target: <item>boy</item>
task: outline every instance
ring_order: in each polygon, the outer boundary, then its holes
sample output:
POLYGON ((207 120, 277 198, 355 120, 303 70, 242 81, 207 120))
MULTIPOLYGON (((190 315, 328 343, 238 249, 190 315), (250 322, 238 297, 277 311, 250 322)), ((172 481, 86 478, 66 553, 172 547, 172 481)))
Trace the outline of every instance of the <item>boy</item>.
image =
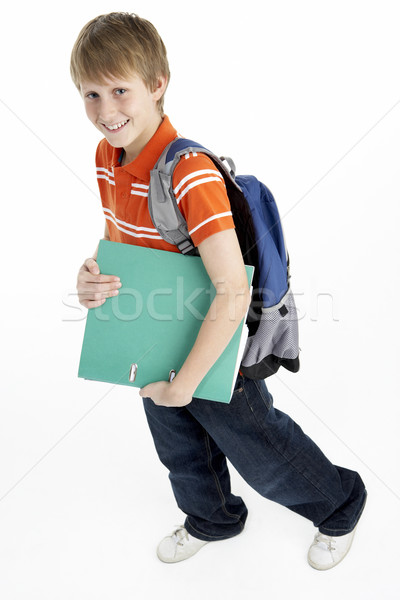
MULTIPOLYGON (((312 521, 318 529, 308 554, 309 565, 323 571, 337 565, 348 552, 366 500, 366 489, 358 473, 332 465, 319 449, 288 416, 276 409, 263 380, 250 380, 239 373, 230 405, 193 398, 195 389, 225 348, 247 311, 250 299, 246 275, 223 179, 210 159, 204 155, 194 153, 181 158, 174 173, 173 185, 179 208, 187 221, 189 231, 217 293, 186 361, 172 382, 153 382, 140 390, 148 422, 160 460, 169 469, 171 482, 178 505, 187 516, 184 524, 160 542, 156 553, 163 562, 176 562, 190 557, 208 542, 227 539, 242 532, 247 516, 247 509, 242 499, 231 493, 226 457, 250 485, 266 498, 278 502, 312 521)), ((147 205, 150 172, 164 148, 178 134, 163 111, 163 100, 170 76, 165 47, 155 28, 147 21, 129 13, 110 13, 91 20, 79 34, 71 55, 71 75, 83 99, 88 118, 103 135, 96 152, 97 175, 105 220, 105 239, 176 252, 177 248, 162 240, 152 223, 147 205)), ((96 261, 97 249, 92 258, 87 259, 79 271, 77 287, 80 302, 89 309, 101 305, 109 297, 117 294, 121 283, 116 276, 100 274, 96 261)))

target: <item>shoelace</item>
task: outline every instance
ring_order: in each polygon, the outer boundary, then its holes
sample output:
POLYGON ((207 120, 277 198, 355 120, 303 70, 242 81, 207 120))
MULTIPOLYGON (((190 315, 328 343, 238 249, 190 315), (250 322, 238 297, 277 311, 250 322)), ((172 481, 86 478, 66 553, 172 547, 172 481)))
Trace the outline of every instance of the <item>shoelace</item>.
POLYGON ((175 526, 178 528, 172 533, 172 537, 174 537, 175 538, 178 545, 183 546, 185 542, 185 538, 187 541, 189 540, 188 533, 184 527, 180 526, 175 526))
POLYGON ((336 550, 334 538, 321 533, 319 533, 315 535, 315 544, 320 543, 326 545, 329 551, 334 551, 336 550))

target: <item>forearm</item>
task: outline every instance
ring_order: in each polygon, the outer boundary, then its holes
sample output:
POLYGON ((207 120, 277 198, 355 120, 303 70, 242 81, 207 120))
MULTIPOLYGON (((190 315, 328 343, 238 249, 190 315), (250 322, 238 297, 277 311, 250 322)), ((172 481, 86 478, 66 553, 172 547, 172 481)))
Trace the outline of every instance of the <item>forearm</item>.
POLYGON ((250 301, 250 294, 248 280, 239 244, 234 229, 227 229, 210 236, 200 243, 198 247, 201 258, 209 276, 216 289, 216 295, 201 326, 195 342, 187 358, 172 383, 161 381, 154 382, 142 387, 139 394, 143 397, 150 397, 156 405, 174 407, 187 405, 191 402, 197 387, 225 349, 246 314, 250 301))
POLYGON ((203 322, 194 345, 182 367, 173 381, 174 387, 181 393, 185 395, 193 395, 197 387, 209 370, 224 351, 247 312, 250 300, 249 289, 240 291, 236 290, 229 293, 217 293, 203 322))

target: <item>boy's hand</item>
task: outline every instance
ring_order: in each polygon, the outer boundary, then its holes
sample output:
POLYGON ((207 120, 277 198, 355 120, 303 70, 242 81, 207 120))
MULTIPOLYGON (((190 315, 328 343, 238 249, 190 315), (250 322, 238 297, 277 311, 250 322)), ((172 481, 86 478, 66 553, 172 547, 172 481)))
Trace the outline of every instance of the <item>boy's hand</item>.
POLYGON ((77 281, 77 287, 79 302, 88 309, 97 307, 103 304, 107 298, 119 294, 118 289, 122 285, 118 276, 100 274, 100 270, 95 259, 90 258, 85 260, 79 271, 77 281))
POLYGON ((174 386, 174 382, 158 381, 147 385, 140 389, 139 393, 141 397, 150 397, 155 404, 159 406, 172 407, 182 407, 188 405, 192 400, 192 394, 184 393, 179 387, 174 386))

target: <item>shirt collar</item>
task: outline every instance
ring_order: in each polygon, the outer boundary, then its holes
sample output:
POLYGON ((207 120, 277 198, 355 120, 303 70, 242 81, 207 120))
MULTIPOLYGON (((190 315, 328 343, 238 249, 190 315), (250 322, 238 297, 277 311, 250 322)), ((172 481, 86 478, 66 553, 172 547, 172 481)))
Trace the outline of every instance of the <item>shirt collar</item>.
POLYGON ((112 159, 112 166, 121 168, 137 178, 146 182, 150 182, 150 173, 164 149, 167 145, 177 137, 177 132, 170 122, 168 117, 164 116, 163 120, 155 133, 141 152, 133 161, 122 167, 120 167, 119 159, 121 155, 122 148, 113 148, 112 159))

